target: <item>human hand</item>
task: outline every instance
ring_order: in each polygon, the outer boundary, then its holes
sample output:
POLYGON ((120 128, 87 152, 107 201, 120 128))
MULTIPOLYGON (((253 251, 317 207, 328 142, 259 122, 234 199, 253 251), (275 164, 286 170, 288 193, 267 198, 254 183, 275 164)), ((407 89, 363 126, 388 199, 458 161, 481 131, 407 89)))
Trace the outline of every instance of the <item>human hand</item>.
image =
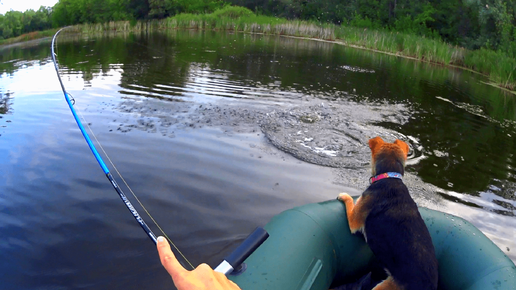
POLYGON ((223 274, 212 270, 210 266, 204 263, 200 265, 195 269, 191 271, 186 270, 178 261, 173 253, 167 240, 163 237, 158 237, 157 242, 157 247, 161 263, 170 275, 174 283, 178 290, 241 290, 235 283, 227 279, 227 277, 223 274))

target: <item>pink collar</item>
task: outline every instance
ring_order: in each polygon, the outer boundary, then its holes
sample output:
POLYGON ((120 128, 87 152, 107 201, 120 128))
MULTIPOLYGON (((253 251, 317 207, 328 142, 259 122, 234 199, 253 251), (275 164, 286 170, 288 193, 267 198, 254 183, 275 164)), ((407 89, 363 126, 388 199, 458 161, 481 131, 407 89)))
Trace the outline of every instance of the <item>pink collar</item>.
POLYGON ((395 172, 386 172, 388 173, 384 173, 371 177, 370 180, 370 184, 371 184, 382 179, 387 178, 395 178, 402 179, 402 174, 395 172))

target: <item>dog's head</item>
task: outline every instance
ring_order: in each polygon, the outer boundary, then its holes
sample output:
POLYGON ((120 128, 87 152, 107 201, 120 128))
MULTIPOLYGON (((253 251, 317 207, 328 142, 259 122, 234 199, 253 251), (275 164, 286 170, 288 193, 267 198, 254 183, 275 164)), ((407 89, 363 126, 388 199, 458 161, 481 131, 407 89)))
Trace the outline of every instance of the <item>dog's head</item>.
POLYGON ((407 158, 409 150, 409 146, 404 142, 400 140, 396 140, 392 143, 387 143, 380 137, 376 137, 369 140, 369 146, 371 150, 372 154, 372 176, 379 174, 387 172, 398 172, 404 175, 405 162, 407 158))

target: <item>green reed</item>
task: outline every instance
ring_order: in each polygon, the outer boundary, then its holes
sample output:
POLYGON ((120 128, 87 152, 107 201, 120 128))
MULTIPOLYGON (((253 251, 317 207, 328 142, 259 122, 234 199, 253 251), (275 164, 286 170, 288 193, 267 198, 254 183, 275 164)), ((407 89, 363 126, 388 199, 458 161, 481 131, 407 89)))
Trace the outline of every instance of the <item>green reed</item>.
POLYGON ((375 30, 305 21, 292 20, 255 14, 246 8, 229 6, 209 14, 179 14, 162 20, 140 21, 132 23, 128 21, 112 22, 100 24, 86 24, 73 26, 72 30, 76 32, 125 31, 160 30, 169 29, 187 29, 233 31, 312 38, 335 41, 348 45, 415 59, 443 65, 453 65, 473 70, 489 77, 491 81, 498 85, 512 90, 516 90, 516 60, 503 53, 485 49, 472 51, 448 44, 441 40, 385 30, 375 30))
POLYGON ((5 39, 0 40, 0 45, 5 45, 27 41, 37 39, 53 36, 57 30, 58 29, 48 29, 50 30, 38 31, 32 32, 20 35, 16 37, 5 39))
POLYGON ((492 82, 503 87, 513 90, 516 90, 516 59, 500 52, 484 49, 479 49, 481 50, 468 51, 464 58, 464 66, 476 71, 489 75, 492 82))

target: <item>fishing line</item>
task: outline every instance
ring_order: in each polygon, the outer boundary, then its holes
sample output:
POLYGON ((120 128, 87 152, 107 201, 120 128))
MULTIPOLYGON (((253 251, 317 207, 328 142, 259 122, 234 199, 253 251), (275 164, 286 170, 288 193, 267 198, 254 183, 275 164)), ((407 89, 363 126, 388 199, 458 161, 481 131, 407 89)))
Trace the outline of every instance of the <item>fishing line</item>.
MULTIPOLYGON (((65 27, 56 32, 52 40, 51 48, 52 58, 61 87, 66 101, 82 134, 86 141, 89 147, 106 176, 124 203, 138 223, 155 244, 157 243, 156 236, 142 218, 114 179, 85 129, 74 107, 75 103, 75 100, 72 95, 67 92, 61 79, 59 72, 59 67, 56 58, 57 55, 54 50, 56 46, 55 43, 58 35, 65 27)), ((86 124, 91 134, 92 135, 111 165, 115 170, 126 186, 140 205, 170 243, 189 265, 193 269, 195 268, 190 262, 171 240, 162 229, 137 197, 109 157, 99 141, 80 112, 79 113, 80 117, 86 124)))
POLYGON ((93 131, 84 117, 80 111, 77 111, 80 116, 82 120, 86 125, 86 126, 107 159, 120 178, 131 193, 138 203, 153 222, 154 224, 160 231, 163 235, 175 249, 189 265, 193 269, 195 268, 192 264, 169 237, 160 226, 136 195, 112 161, 100 142, 97 138, 93 131))

